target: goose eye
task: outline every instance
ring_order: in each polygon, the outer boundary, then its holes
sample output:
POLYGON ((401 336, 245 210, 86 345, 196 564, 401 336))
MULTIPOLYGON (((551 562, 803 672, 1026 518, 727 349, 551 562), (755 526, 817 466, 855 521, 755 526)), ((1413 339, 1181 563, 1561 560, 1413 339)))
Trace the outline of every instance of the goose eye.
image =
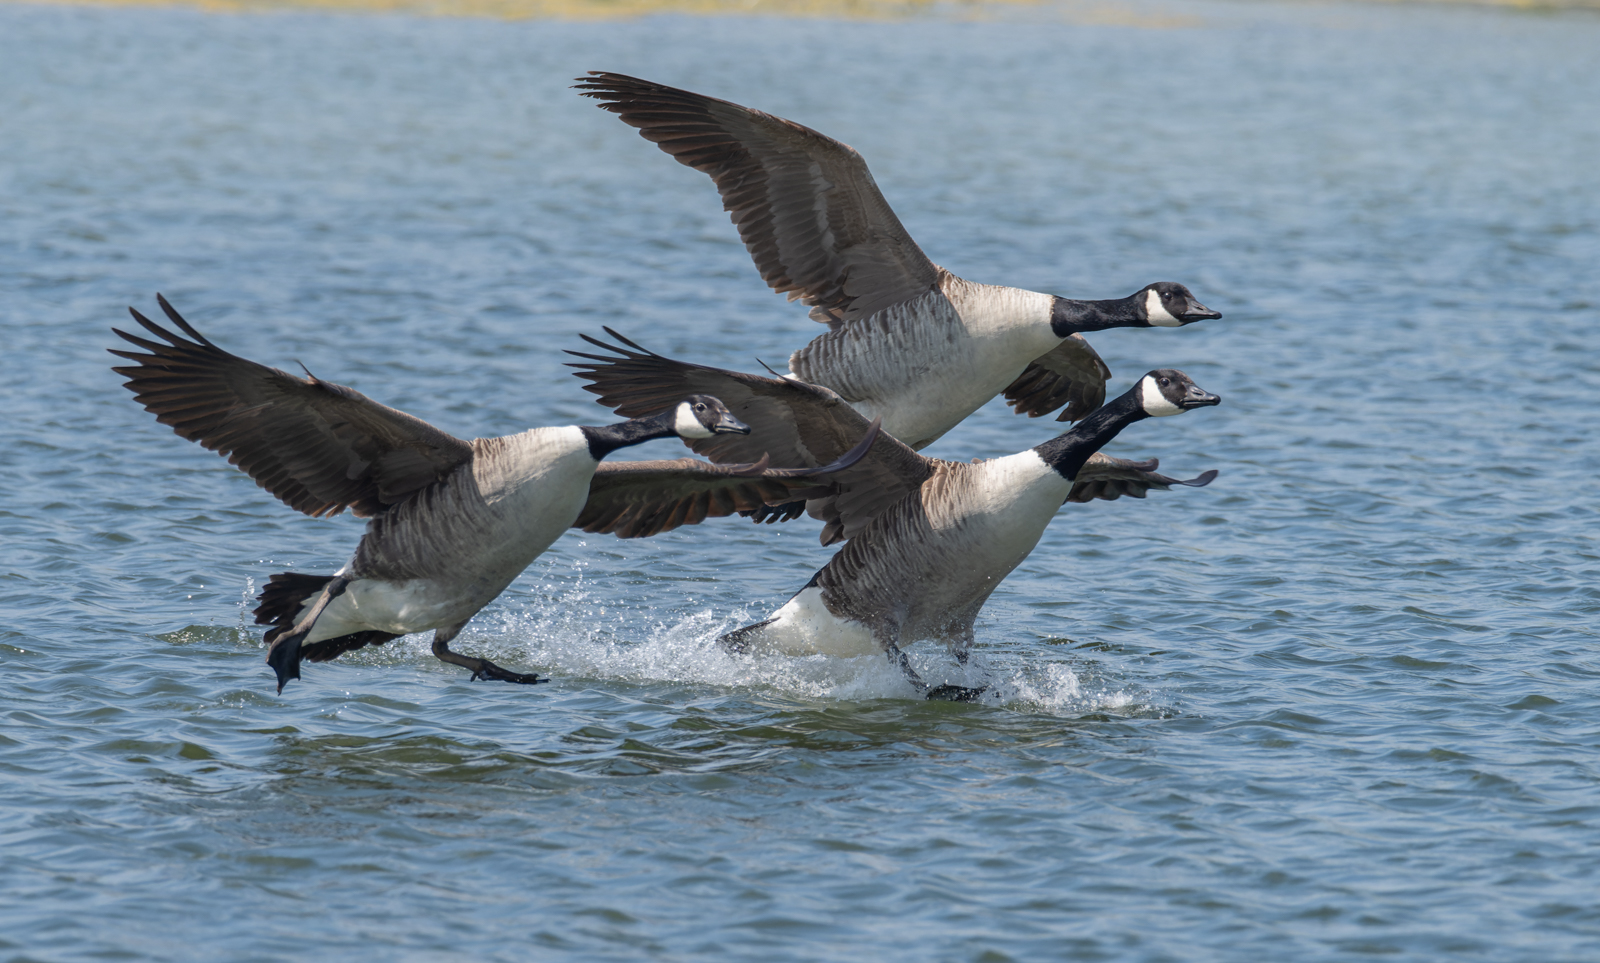
POLYGON ((1162 377, 1164 378, 1159 379, 1159 385, 1162 387, 1167 387, 1171 385, 1171 380, 1168 378, 1162 377))
POLYGON ((702 402, 695 405, 694 410, 702 412, 706 410, 706 406, 702 402))

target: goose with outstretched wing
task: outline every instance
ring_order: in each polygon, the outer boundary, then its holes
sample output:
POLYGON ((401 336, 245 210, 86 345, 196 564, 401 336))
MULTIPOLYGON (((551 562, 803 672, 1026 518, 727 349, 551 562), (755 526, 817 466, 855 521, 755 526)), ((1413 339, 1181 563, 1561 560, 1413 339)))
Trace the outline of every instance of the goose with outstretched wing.
MULTIPOLYGON (((995 589, 1030 554, 1064 502, 1113 497, 1177 485, 1204 487, 1218 475, 1214 469, 1184 481, 1154 474, 1155 462, 1138 463, 1100 457, 1097 450, 1133 422, 1221 403, 1179 371, 1162 369, 1148 372, 1130 391, 1095 411, 1066 433, 1025 451, 969 464, 924 458, 905 448, 899 463, 921 462, 903 480, 904 494, 892 500, 866 486, 852 486, 851 468, 833 482, 830 525, 848 542, 786 603, 763 620, 725 635, 720 642, 730 652, 766 651, 794 655, 859 655, 882 651, 927 698, 971 701, 984 690, 952 685, 929 686, 909 664, 903 649, 921 639, 941 640, 963 664, 973 642, 976 617, 995 589)), ((891 439, 881 435, 863 464, 871 462, 891 439)))
MULTIPOLYGON (((793 492, 811 514, 824 520, 823 543, 847 542, 800 591, 768 618, 722 637, 729 652, 768 651, 794 655, 885 653, 928 698, 975 699, 981 690, 926 684, 907 662, 903 648, 922 639, 941 639, 964 663, 979 611, 1000 582, 1028 556, 1063 503, 1144 495, 1176 486, 1205 487, 1218 476, 1214 469, 1186 481, 1158 474, 1156 460, 1137 462, 1103 455, 1099 449, 1132 423, 1221 403, 1181 372, 1163 368, 1146 374, 1130 391, 1093 412, 1072 429, 1040 445, 1012 455, 966 463, 924 457, 886 432, 880 432, 860 460, 793 492)), ((834 459, 865 425, 861 415, 828 389, 787 378, 757 376, 677 361, 656 354, 606 328, 616 345, 585 336, 589 343, 609 353, 569 352, 585 359, 572 365, 604 405, 622 414, 655 412, 684 391, 714 392, 776 451, 807 465, 834 459)), ((685 440, 699 453, 718 461, 737 462, 754 456, 749 438, 723 436, 685 440)))
POLYGON ((715 465, 690 459, 614 464, 601 461, 615 450, 667 436, 701 440, 751 432, 712 395, 688 392, 650 416, 605 426, 546 427, 501 437, 462 440, 345 387, 310 376, 303 378, 227 353, 205 338, 157 295, 174 332, 129 309, 150 338, 112 329, 139 351, 112 350, 134 364, 114 367, 141 404, 181 436, 221 454, 288 506, 312 516, 331 516, 346 510, 371 520, 349 563, 334 575, 276 573, 259 597, 256 623, 274 626, 265 636, 280 693, 304 660, 318 662, 415 632, 434 630, 433 652, 441 660, 470 669, 474 677, 528 684, 544 680, 449 650, 450 640, 568 527, 640 538, 713 517, 790 501, 824 474, 852 465, 873 443, 877 425, 866 426, 859 444, 835 463, 774 470, 763 452, 741 465, 715 465))
POLYGON ((1181 284, 1160 281, 1119 300, 1079 300, 964 280, 935 265, 911 238, 877 187, 862 157, 849 146, 797 123, 719 99, 615 73, 594 71, 575 86, 680 162, 710 175, 762 278, 775 290, 812 307, 811 316, 831 329, 791 356, 790 371, 796 378, 831 389, 867 417, 882 416, 885 431, 917 450, 925 447, 1002 391, 1017 412, 1037 417, 1062 409, 1059 420, 1077 421, 1103 403, 1109 370, 1081 333, 1117 327, 1181 326, 1222 315, 1205 307, 1181 284))
MULTIPOLYGON (((752 436, 724 435, 684 441, 695 452, 720 463, 742 463, 768 452, 787 465, 820 466, 835 461, 863 436, 868 420, 829 389, 794 379, 748 374, 665 358, 606 327, 615 345, 583 334, 584 340, 607 353, 568 351, 583 360, 570 365, 602 405, 622 416, 642 416, 659 412, 687 393, 710 393, 723 400, 731 413, 752 427, 752 436)), ((865 456, 845 470, 830 474, 814 490, 796 489, 797 501, 750 510, 758 521, 787 521, 804 511, 825 522, 819 540, 826 546, 851 537, 870 519, 918 487, 934 473, 933 465, 946 463, 920 455, 884 429, 865 456)), ((1131 461, 1093 452, 1079 471, 1065 502, 1143 498, 1148 491, 1189 484, 1156 472, 1157 460, 1131 461)))

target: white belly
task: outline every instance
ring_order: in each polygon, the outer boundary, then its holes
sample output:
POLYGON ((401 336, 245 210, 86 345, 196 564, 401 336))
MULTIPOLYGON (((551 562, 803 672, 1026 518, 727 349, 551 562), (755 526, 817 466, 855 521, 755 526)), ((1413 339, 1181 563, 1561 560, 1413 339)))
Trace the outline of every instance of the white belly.
POLYGON ((938 378, 921 378, 899 386, 900 391, 881 397, 872 397, 849 403, 867 420, 881 416, 883 430, 916 450, 927 447, 997 395, 1022 371, 1021 365, 998 377, 953 361, 932 363, 942 370, 938 378))
MULTIPOLYGON (((454 625, 468 619, 488 601, 467 597, 434 580, 418 579, 402 581, 357 579, 326 608, 303 645, 362 631, 375 630, 401 635, 454 625)), ((302 609, 302 614, 316 601, 312 598, 302 609)))
POLYGON ((783 654, 791 656, 822 655, 837 657, 853 657, 880 653, 884 650, 874 640, 870 628, 863 623, 834 616, 822 602, 820 588, 812 586, 804 589, 771 616, 774 621, 764 627, 750 639, 751 651, 783 654))

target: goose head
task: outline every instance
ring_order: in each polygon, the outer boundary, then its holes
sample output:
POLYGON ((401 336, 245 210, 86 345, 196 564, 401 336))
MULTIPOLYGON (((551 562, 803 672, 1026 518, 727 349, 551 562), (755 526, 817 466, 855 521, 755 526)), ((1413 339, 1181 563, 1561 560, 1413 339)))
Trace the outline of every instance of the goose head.
POLYGON ((673 430, 676 435, 685 439, 707 439, 719 434, 749 434, 751 430, 749 426, 735 418, 720 400, 710 395, 697 394, 688 396, 674 409, 673 430))
POLYGON ((1221 314, 1202 305, 1184 285, 1174 282, 1158 282, 1148 286, 1136 296, 1137 309, 1147 326, 1179 327, 1196 321, 1221 318, 1221 314))
POLYGON ((1145 414, 1154 417, 1176 415, 1195 408, 1220 404, 1220 397, 1203 390, 1182 372, 1174 369, 1156 369, 1143 376, 1139 385, 1139 404, 1145 414))

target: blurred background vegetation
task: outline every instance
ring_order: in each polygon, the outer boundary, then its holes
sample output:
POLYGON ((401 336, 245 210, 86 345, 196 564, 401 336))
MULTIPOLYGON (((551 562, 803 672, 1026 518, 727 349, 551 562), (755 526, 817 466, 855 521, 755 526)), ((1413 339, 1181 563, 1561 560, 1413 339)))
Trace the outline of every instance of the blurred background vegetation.
MULTIPOLYGON (((1156 15, 1118 3, 1089 0, 51 0, 55 2, 84 2, 110 6, 182 6, 226 12, 245 12, 298 9, 374 12, 399 12, 429 15, 485 17, 509 19, 550 18, 591 20, 661 14, 737 15, 741 14, 862 19, 894 19, 917 16, 978 17, 1004 13, 1007 8, 1045 8, 1077 22, 1147 26, 1188 26, 1193 18, 1184 15, 1180 2, 1169 15, 1156 15)), ((1371 0, 1378 3, 1442 2, 1530 9, 1600 9, 1600 0, 1371 0)))

